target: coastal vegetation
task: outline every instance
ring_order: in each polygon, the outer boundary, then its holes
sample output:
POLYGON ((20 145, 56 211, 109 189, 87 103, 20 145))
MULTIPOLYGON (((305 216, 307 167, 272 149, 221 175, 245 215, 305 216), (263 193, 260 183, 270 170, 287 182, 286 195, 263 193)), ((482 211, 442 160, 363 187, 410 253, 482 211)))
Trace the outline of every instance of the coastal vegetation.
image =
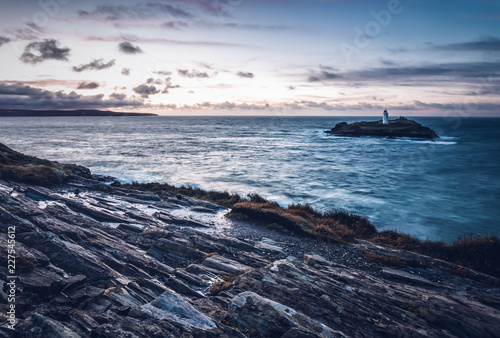
MULTIPOLYGON (((396 249, 407 250, 460 265, 500 278, 500 238, 495 235, 481 235, 467 234, 459 237, 449 244, 442 241, 421 240, 413 236, 393 230, 378 231, 366 218, 343 210, 335 210, 324 212, 319 211, 307 204, 294 204, 284 207, 275 202, 266 199, 256 194, 250 194, 245 197, 227 192, 208 191, 203 189, 186 186, 177 187, 169 184, 161 183, 140 183, 134 182, 123 186, 133 189, 158 193, 162 192, 193 197, 231 208, 228 217, 238 220, 245 220, 254 221, 272 228, 298 235, 315 237, 327 241, 331 241, 343 244, 354 242, 356 238, 366 240, 396 249)), ((378 257, 378 261, 382 263, 388 259, 378 257)), ((391 263, 395 265, 400 264, 392 258, 391 263)), ((375 262, 377 257, 369 257, 375 262)))

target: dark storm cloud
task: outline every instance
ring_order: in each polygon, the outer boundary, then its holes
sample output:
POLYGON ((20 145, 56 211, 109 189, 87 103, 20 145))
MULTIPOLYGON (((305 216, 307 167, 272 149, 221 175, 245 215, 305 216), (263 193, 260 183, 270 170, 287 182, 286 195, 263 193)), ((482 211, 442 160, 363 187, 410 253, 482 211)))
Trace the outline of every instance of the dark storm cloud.
POLYGON ((121 74, 126 76, 130 75, 130 69, 128 68, 123 68, 121 72, 121 74))
POLYGON ((493 37, 487 37, 480 40, 468 42, 449 44, 434 46, 430 48, 434 50, 453 51, 484 51, 489 52, 500 51, 500 39, 493 37))
POLYGON ((2 45, 7 43, 10 42, 10 39, 6 37, 0 36, 0 46, 2 46, 2 45))
POLYGON ((250 72, 247 72, 239 71, 236 75, 243 78, 253 78, 254 76, 254 74, 250 72))
POLYGON ((62 91, 54 92, 38 88, 25 85, 21 83, 9 84, 0 83, 0 106, 6 109, 78 109, 125 107, 139 107, 143 105, 143 101, 133 100, 125 100, 125 98, 114 97, 110 96, 110 99, 105 99, 103 94, 88 96, 80 95, 74 92, 66 93, 62 91))
POLYGON ((205 72, 200 72, 196 70, 192 70, 191 73, 189 70, 185 69, 177 69, 178 74, 183 77, 192 78, 207 78, 210 76, 205 72))
POLYGON ((129 42, 123 42, 119 44, 119 50, 124 53, 129 54, 134 54, 143 53, 142 49, 139 46, 135 45, 135 46, 133 45, 129 42))
POLYGON ((146 3, 142 3, 130 6, 128 5, 109 5, 111 4, 103 5, 99 5, 92 11, 79 11, 78 13, 80 18, 87 18, 98 19, 108 21, 114 21, 126 19, 146 19, 158 17, 162 17, 166 15, 178 18, 189 18, 193 16, 190 13, 177 7, 167 4, 148 2, 146 3))
POLYGON ((77 89, 95 89, 99 87, 100 86, 99 83, 95 82, 82 82, 78 85, 77 89))
POLYGON ((341 77, 340 75, 326 71, 322 71, 318 73, 310 76, 309 75, 308 81, 311 82, 316 82, 320 81, 337 79, 341 77))
POLYGON ((73 66, 72 69, 75 72, 80 72, 88 70, 101 70, 109 68, 115 65, 115 59, 111 60, 107 62, 104 62, 103 59, 98 59, 86 64, 82 64, 79 66, 73 66))
POLYGON ((156 87, 152 85, 142 84, 132 89, 134 92, 140 95, 144 98, 148 98, 150 94, 151 95, 156 94, 160 92, 156 87))
POLYGON ((56 40, 52 39, 48 39, 41 42, 33 42, 29 44, 25 47, 24 51, 20 58, 22 62, 31 64, 35 65, 46 60, 56 60, 67 61, 70 52, 70 48, 59 48, 56 40))

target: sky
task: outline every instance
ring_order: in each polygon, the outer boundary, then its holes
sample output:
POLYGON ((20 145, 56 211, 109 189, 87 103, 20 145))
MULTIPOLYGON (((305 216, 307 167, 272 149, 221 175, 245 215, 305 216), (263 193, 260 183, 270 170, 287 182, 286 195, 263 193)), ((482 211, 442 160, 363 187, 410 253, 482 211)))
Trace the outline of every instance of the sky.
POLYGON ((0 0, 0 109, 95 109, 137 112, 151 112, 164 115, 379 115, 386 108, 394 115, 425 115, 500 116, 500 1, 496 0, 307 0, 162 0, 85 1, 69 0, 0 0))

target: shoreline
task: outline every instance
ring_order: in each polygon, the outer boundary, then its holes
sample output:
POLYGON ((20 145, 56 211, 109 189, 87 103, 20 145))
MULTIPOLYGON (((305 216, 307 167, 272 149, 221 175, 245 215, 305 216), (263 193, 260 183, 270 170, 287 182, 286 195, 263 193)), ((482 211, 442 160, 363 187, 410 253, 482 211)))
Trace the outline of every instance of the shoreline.
MULTIPOLYGON (((358 234, 376 234, 373 226, 360 216, 341 213, 322 214, 305 205, 284 209, 254 194, 245 198, 227 193, 151 184, 141 190, 116 183, 109 185, 103 182, 109 177, 94 175, 85 167, 48 161, 18 153, 0 144, 0 242, 3 248, 9 227, 15 227, 16 249, 16 310, 13 324, 0 317, 0 333, 8 336, 10 323, 19 337, 70 336, 111 338, 117 335, 147 337, 154 331, 157 336, 252 337, 286 336, 327 337, 338 336, 439 335, 458 336, 463 334, 493 337, 500 329, 500 279, 445 261, 360 239, 358 234)), ((10 274, 2 264, 0 271, 3 281, 10 274)), ((0 301, 0 311, 5 313, 9 303, 0 301)), ((404 235, 393 240, 408 240, 404 235)), ((6 296, 2 290, 0 300, 6 296)))

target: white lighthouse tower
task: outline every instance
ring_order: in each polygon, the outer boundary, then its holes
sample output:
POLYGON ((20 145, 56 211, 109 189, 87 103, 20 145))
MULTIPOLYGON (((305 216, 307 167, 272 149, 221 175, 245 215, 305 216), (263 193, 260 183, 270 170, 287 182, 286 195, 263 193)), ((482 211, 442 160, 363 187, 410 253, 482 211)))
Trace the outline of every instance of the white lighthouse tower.
POLYGON ((385 109, 383 113, 383 124, 389 124, 389 121, 387 109, 385 109))

